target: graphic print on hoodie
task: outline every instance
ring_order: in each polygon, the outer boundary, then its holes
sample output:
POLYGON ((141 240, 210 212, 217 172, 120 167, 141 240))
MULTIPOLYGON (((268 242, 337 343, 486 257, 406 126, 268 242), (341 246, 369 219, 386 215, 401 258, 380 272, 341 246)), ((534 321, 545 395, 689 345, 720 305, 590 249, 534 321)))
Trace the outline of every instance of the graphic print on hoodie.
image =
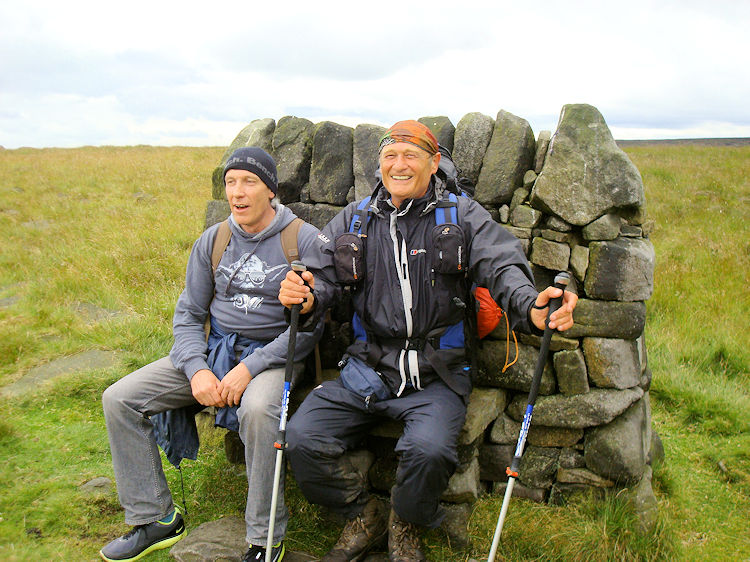
POLYGON ((247 314, 249 310, 259 308, 263 302, 263 297, 251 294, 264 287, 266 281, 272 282, 288 268, 286 263, 275 266, 270 266, 255 255, 246 252, 236 261, 227 266, 220 265, 217 269, 217 274, 224 276, 230 286, 227 296, 231 296, 234 307, 242 310, 247 314))

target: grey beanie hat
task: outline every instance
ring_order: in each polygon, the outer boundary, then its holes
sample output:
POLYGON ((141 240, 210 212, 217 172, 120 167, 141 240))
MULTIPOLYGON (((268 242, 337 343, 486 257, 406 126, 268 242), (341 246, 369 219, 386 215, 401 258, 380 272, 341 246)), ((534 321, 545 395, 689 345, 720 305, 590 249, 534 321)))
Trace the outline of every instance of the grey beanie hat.
POLYGON ((256 147, 241 147, 234 151, 227 161, 224 167, 224 176, 226 176, 227 171, 231 169, 239 169, 248 171, 257 175, 275 195, 278 190, 278 184, 276 164, 273 158, 263 149, 256 147))

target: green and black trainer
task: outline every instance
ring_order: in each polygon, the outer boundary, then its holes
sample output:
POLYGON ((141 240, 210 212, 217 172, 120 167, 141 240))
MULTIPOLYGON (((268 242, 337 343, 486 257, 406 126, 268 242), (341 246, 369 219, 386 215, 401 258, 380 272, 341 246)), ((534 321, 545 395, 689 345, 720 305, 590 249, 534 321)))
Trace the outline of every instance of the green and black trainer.
MULTIPOLYGON (((240 562, 265 562, 266 558, 266 548, 261 546, 251 545, 249 549, 242 558, 240 562)), ((272 556, 271 558, 272 562, 280 562, 283 558, 286 551, 282 540, 280 542, 272 546, 272 556)))
POLYGON ((161 520, 146 524, 133 527, 128 533, 112 541, 101 549, 99 555, 108 562, 128 562, 137 560, 155 550, 168 548, 184 537, 186 531, 183 519, 179 511, 175 510, 171 515, 161 520))

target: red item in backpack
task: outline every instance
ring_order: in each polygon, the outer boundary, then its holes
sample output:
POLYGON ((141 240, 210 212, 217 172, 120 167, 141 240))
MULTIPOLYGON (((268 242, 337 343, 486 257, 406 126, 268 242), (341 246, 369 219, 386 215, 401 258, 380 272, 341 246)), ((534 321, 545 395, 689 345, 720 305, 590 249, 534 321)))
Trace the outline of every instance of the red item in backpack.
POLYGON ((479 304, 477 312, 477 327, 478 337, 482 339, 494 330, 497 326, 504 313, 491 296, 487 288, 481 287, 477 287, 474 294, 475 298, 479 304))

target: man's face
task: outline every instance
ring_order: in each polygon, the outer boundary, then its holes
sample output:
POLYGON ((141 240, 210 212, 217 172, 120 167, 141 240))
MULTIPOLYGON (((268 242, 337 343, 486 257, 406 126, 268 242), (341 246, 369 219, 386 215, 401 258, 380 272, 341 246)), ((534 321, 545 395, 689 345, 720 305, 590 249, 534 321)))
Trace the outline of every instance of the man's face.
POLYGON ((384 185, 390 194, 393 204, 399 208, 403 200, 418 198, 425 194, 429 185, 431 175, 437 171, 440 158, 440 154, 431 155, 424 150, 410 143, 404 142, 399 142, 386 145, 380 153, 379 160, 384 185))
POLYGON ((270 203, 275 195, 256 174, 245 170, 231 169, 225 174, 225 188, 227 199, 230 205, 231 212, 238 224, 248 233, 256 233, 261 231, 271 222, 275 213, 270 203))

